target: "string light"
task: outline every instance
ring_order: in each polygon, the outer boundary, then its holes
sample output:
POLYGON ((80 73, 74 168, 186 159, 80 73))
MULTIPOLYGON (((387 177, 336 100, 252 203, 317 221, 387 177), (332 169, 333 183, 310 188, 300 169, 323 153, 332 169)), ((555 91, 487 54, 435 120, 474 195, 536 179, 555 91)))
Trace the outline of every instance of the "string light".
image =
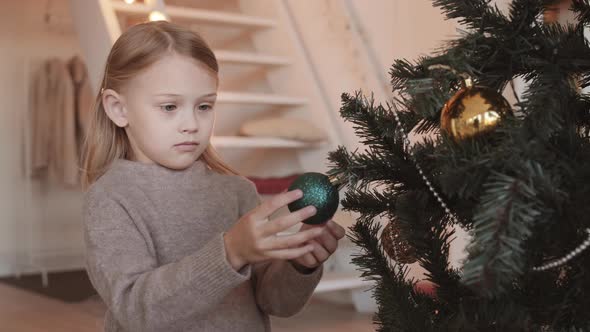
POLYGON ((136 1, 134 0, 123 0, 126 1, 124 2, 128 4, 132 4, 136 1))
POLYGON ((557 267, 563 265, 572 259, 577 256, 585 250, 590 246, 590 228, 586 228, 586 232, 588 235, 587 239, 567 254, 560 258, 546 263, 540 266, 534 267, 533 268, 534 271, 543 271, 557 267))

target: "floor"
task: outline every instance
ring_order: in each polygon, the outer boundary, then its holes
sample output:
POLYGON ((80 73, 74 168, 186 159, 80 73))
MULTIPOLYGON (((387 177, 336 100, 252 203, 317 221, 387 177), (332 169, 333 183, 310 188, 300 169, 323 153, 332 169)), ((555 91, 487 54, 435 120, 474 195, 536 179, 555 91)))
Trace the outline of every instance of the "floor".
MULTIPOLYGON (((0 283, 0 320, 2 327, 2 331, 19 332, 97 332, 102 331, 102 322, 104 311, 104 305, 94 296, 80 302, 67 302, 28 290, 4 283, 0 283)), ((361 332, 375 331, 371 322, 372 318, 370 314, 357 313, 351 305, 336 304, 314 297, 309 304, 298 314, 289 318, 272 318, 273 332, 344 332, 348 331, 361 332)))

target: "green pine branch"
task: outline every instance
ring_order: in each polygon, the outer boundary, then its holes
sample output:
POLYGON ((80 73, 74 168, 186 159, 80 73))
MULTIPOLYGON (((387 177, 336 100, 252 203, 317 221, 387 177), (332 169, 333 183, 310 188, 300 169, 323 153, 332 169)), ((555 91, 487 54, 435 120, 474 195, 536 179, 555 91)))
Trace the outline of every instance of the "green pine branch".
POLYGON ((342 204, 348 207, 349 210, 362 214, 366 218, 375 218, 385 213, 390 212, 395 205, 395 196, 393 197, 375 189, 363 190, 357 188, 348 190, 345 194, 345 196, 342 200, 342 204))
POLYGON ((586 0, 573 0, 572 3, 571 10, 573 10, 576 14, 577 19, 579 20, 581 25, 587 25, 590 21, 590 1, 586 0))
POLYGON ((511 24, 506 25, 506 29, 510 30, 511 36, 522 33, 526 29, 530 29, 537 21, 540 15, 543 11, 546 5, 543 1, 535 0, 513 0, 510 4, 508 17, 511 24))
POLYGON ((505 26, 508 22, 507 18, 496 8, 489 5, 490 0, 433 0, 433 6, 440 7, 448 19, 458 19, 459 23, 473 29, 478 29, 482 31, 488 31, 505 26))
POLYGON ((348 236, 353 243, 358 246, 359 252, 353 255, 352 262, 360 268, 362 278, 376 282, 373 295, 379 308, 374 317, 374 322, 377 326, 377 331, 393 331, 412 332, 435 331, 433 323, 435 316, 435 301, 431 298, 415 291, 415 281, 407 279, 407 269, 395 264, 390 263, 381 246, 378 234, 380 226, 370 218, 362 217, 351 227, 351 232, 348 236))
POLYGON ((542 140, 547 140, 561 130, 567 124, 566 119, 576 115, 570 115, 566 114, 570 109, 565 107, 569 104, 567 96, 572 94, 572 90, 564 88, 563 84, 569 85, 568 77, 555 77, 552 73, 556 68, 548 67, 546 75, 540 75, 530 82, 529 86, 525 92, 520 106, 523 112, 526 117, 524 121, 525 129, 529 130, 531 136, 537 137, 542 140))
POLYGON ((400 153, 404 150, 400 146, 399 154, 391 153, 386 153, 382 150, 377 150, 370 148, 363 153, 353 152, 349 152, 343 147, 339 147, 337 150, 329 153, 328 158, 331 169, 328 173, 329 176, 336 176, 341 177, 350 188, 361 188, 365 189, 370 185, 377 185, 381 184, 386 185, 392 190, 399 192, 405 191, 409 188, 423 185, 421 179, 418 175, 412 163, 409 159, 405 159, 405 154, 400 153))
POLYGON ((484 191, 481 198, 480 205, 474 217, 474 238, 468 249, 470 257, 464 267, 463 280, 465 284, 476 287, 485 295, 491 297, 501 295, 510 290, 515 279, 521 276, 528 266, 524 243, 532 234, 533 227, 546 222, 551 213, 538 196, 539 192, 535 186, 537 179, 544 179, 543 171, 537 164, 529 163, 523 167, 517 175, 509 175, 498 172, 493 172, 484 186, 484 191))
POLYGON ((457 309, 459 296, 471 292, 460 283, 459 272, 448 265, 450 244, 454 237, 454 232, 448 228, 450 221, 442 212, 429 191, 426 189, 421 191, 417 190, 398 195, 395 202, 394 217, 399 224, 400 232, 414 249, 421 266, 426 270, 427 279, 437 286, 437 298, 440 302, 446 304, 439 310, 444 311, 444 316, 450 315, 457 309))
MULTIPOLYGON (((358 91, 354 97, 346 93, 342 94, 342 105, 340 111, 340 115, 347 121, 352 123, 356 134, 360 138, 362 143, 377 149, 387 151, 392 149, 397 150, 396 146, 403 147, 403 139, 399 134, 396 121, 391 110, 385 108, 381 105, 375 105, 373 97, 369 99, 365 97, 358 91)), ((416 115, 406 112, 406 114, 399 114, 407 132, 411 130, 417 121, 416 115)))

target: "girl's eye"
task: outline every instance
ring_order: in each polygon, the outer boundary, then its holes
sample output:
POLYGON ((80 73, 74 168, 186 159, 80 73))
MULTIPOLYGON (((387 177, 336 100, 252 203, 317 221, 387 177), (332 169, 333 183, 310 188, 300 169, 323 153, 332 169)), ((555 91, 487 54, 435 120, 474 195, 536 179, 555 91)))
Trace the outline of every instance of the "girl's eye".
POLYGON ((198 106, 199 110, 206 111, 210 110, 212 109, 212 105, 208 104, 202 104, 198 106))
POLYGON ((172 104, 166 104, 168 105, 164 105, 160 106, 161 109, 166 112, 171 112, 175 110, 176 110, 176 105, 172 104))

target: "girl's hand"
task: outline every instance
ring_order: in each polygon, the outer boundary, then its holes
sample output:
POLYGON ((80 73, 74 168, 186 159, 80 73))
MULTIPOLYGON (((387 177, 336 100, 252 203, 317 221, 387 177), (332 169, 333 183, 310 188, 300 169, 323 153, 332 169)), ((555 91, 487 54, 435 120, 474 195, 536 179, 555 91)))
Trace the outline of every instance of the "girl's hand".
POLYGON ((295 266, 299 265, 307 268, 312 269, 320 265, 330 257, 336 250, 338 246, 338 241, 344 237, 345 233, 345 229, 332 220, 330 220, 324 224, 318 225, 309 225, 305 224, 301 227, 300 232, 305 232, 315 228, 321 230, 321 235, 316 238, 310 240, 309 244, 313 245, 313 251, 302 256, 292 260, 295 266))
POLYGON ((303 230, 297 233, 283 236, 276 234, 289 228, 314 215, 317 209, 313 206, 309 206, 276 219, 269 221, 269 216, 280 208, 302 197, 302 190, 295 190, 277 195, 263 202, 257 207, 241 217, 239 221, 225 233, 224 237, 227 259, 234 269, 239 270, 245 265, 272 259, 279 259, 290 260, 306 254, 315 249, 309 241, 322 234, 322 228, 314 228, 303 230))

